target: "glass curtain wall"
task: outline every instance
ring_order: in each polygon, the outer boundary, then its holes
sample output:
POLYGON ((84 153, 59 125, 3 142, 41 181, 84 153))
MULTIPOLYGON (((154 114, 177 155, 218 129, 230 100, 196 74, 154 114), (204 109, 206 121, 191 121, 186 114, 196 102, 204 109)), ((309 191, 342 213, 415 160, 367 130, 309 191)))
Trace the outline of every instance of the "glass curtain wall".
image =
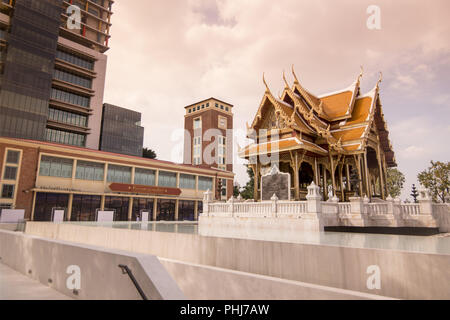
POLYGON ((61 15, 63 8, 63 0, 16 0, 14 11, 11 21, 11 30, 8 36, 8 49, 4 69, 4 73, 1 77, 0 104, 0 136, 40 140, 46 140, 46 126, 48 110, 59 31, 61 15))

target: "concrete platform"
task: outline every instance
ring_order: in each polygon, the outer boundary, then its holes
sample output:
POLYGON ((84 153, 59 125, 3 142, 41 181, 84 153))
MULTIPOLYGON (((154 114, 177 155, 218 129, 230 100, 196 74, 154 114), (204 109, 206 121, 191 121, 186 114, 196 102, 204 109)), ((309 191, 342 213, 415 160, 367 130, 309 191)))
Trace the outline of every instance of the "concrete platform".
POLYGON ((0 263, 0 300, 70 300, 72 299, 25 276, 18 272, 0 263))

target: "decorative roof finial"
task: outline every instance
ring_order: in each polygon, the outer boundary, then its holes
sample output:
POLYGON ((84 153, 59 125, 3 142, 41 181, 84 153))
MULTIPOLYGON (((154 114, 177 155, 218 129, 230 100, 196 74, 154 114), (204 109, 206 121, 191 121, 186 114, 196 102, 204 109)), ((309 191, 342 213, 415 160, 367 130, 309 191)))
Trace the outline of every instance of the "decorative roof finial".
POLYGON ((263 82, 266 87, 266 92, 270 93, 270 90, 265 79, 265 75, 263 71, 263 82))
POLYGON ((286 88, 289 88, 289 85, 286 79, 284 69, 283 71, 283 79, 285 83, 286 88))
POLYGON ((298 79, 295 73, 294 66, 293 64, 292 67, 292 73, 294 77, 295 81, 293 82, 298 83, 299 83, 298 79))
POLYGON ((380 72, 379 81, 378 79, 376 87, 378 88, 380 84, 383 80, 383 74, 384 73, 380 72))
POLYGON ((364 71, 363 65, 361 65, 360 68, 361 72, 360 70, 360 74, 358 78, 358 82, 360 82, 362 78, 364 71))

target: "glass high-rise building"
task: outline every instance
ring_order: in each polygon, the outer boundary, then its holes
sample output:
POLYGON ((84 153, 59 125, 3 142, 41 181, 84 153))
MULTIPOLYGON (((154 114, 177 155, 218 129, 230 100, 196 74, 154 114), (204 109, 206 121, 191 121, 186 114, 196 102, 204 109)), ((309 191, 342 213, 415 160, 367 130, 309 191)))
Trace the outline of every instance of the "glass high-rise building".
POLYGON ((99 149, 107 56, 110 26, 112 0, 1 0, 0 5, 0 136, 46 141, 95 149, 99 149), (77 6, 80 14, 79 25, 75 28, 67 23, 73 21, 75 11, 68 10, 69 6, 77 6))
POLYGON ((142 157, 143 153, 143 147, 144 129, 141 125, 141 113, 109 104, 104 104, 103 110, 102 125, 100 144, 100 150, 105 151, 142 157))

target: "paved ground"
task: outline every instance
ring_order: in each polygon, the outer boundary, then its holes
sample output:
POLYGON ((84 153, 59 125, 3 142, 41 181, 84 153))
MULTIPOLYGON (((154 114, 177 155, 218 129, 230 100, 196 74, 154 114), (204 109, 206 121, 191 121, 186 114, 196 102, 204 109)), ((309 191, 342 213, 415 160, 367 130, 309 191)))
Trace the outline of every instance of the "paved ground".
POLYGON ((29 278, 22 274, 0 263, 0 300, 69 300, 70 298, 34 280, 29 278))

